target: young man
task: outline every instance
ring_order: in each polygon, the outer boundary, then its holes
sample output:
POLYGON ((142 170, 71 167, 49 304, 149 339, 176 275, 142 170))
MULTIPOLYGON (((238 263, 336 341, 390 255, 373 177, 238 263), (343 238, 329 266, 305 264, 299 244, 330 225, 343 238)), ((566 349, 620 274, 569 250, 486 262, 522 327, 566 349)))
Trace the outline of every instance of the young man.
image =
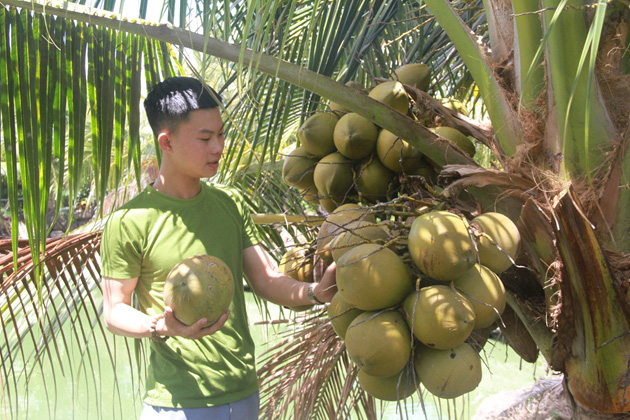
POLYGON ((194 78, 177 77, 165 80, 149 93, 145 101, 146 114, 162 151, 162 159, 158 178, 140 194, 113 213, 105 228, 101 246, 105 324, 111 332, 128 337, 151 338, 144 408, 140 419, 256 419, 258 415, 258 384, 255 367, 254 344, 249 331, 241 279, 245 276, 256 295, 279 305, 296 306, 330 301, 336 290, 334 265, 327 269, 319 283, 300 283, 280 273, 274 262, 259 244, 259 239, 241 195, 232 188, 210 185, 200 180, 216 175, 224 144, 224 127, 215 93, 194 78), (165 278, 172 267, 182 260, 200 254, 214 255, 229 265, 235 280, 235 295, 229 310, 214 325, 204 328, 205 318, 188 327, 176 320, 170 307, 164 307, 162 295, 165 278), (134 292, 137 299, 138 310, 131 304, 134 292))

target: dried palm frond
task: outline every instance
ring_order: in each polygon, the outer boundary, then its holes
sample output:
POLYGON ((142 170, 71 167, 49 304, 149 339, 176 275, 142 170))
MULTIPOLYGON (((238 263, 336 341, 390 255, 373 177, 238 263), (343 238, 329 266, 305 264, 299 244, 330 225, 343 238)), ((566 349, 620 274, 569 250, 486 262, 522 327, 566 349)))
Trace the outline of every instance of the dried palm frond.
MULTIPOLYGON (((10 239, 0 239, 0 319, 2 339, 0 343, 0 368, 4 379, 1 385, 7 408, 16 415, 25 401, 28 411, 29 384, 33 378, 42 379, 48 401, 53 401, 62 390, 57 388, 62 379, 58 376, 79 375, 81 370, 97 371, 102 360, 109 360, 113 368, 116 362, 111 337, 104 339, 99 352, 86 351, 90 343, 105 337, 106 331, 98 320, 102 311, 99 286, 100 270, 98 255, 101 232, 97 231, 47 240, 45 253, 40 257, 39 264, 34 263, 28 244, 19 242, 16 272, 14 262, 10 239), (82 354, 79 364, 72 357, 74 348, 79 348, 82 354)), ((127 356, 131 359, 133 352, 127 347, 127 356)), ((49 404, 49 411, 54 412, 56 408, 49 404)), ((90 380, 94 380, 95 390, 97 378, 93 375, 90 380)), ((132 381, 136 380, 132 371, 132 381)))
POLYGON ((262 390, 262 396, 260 416, 264 419, 340 419, 349 418, 353 410, 355 418, 375 418, 376 412, 374 399, 366 394, 361 388, 355 385, 357 370, 345 351, 345 344, 335 333, 323 312, 310 318, 297 319, 294 326, 283 334, 285 338, 265 353, 262 360, 263 364, 258 373, 262 390))

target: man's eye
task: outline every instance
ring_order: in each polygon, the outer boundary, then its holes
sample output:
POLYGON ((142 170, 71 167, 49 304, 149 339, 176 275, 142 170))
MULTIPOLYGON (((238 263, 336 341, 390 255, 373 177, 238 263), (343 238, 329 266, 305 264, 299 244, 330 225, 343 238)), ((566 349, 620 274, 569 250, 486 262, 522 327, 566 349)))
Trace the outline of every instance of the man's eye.
POLYGON ((208 138, 200 138, 201 141, 209 141, 212 139, 208 138))

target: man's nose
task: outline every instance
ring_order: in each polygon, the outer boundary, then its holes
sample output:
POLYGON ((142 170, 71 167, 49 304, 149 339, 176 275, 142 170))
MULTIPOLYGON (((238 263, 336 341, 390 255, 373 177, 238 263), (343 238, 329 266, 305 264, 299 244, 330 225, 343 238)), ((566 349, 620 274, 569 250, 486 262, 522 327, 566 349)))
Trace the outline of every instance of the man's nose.
POLYGON ((221 154, 224 148, 224 146, 223 142, 217 139, 214 139, 216 140, 211 141, 209 146, 211 154, 221 154))

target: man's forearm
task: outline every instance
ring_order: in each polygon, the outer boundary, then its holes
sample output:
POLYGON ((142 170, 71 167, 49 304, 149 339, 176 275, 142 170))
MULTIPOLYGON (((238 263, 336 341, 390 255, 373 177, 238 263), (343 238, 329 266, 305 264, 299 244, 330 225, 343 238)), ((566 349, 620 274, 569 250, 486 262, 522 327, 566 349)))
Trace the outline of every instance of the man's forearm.
POLYGON ((106 327, 112 333, 128 337, 139 338, 150 337, 155 327, 155 319, 124 303, 119 303, 104 311, 104 319, 106 327))

